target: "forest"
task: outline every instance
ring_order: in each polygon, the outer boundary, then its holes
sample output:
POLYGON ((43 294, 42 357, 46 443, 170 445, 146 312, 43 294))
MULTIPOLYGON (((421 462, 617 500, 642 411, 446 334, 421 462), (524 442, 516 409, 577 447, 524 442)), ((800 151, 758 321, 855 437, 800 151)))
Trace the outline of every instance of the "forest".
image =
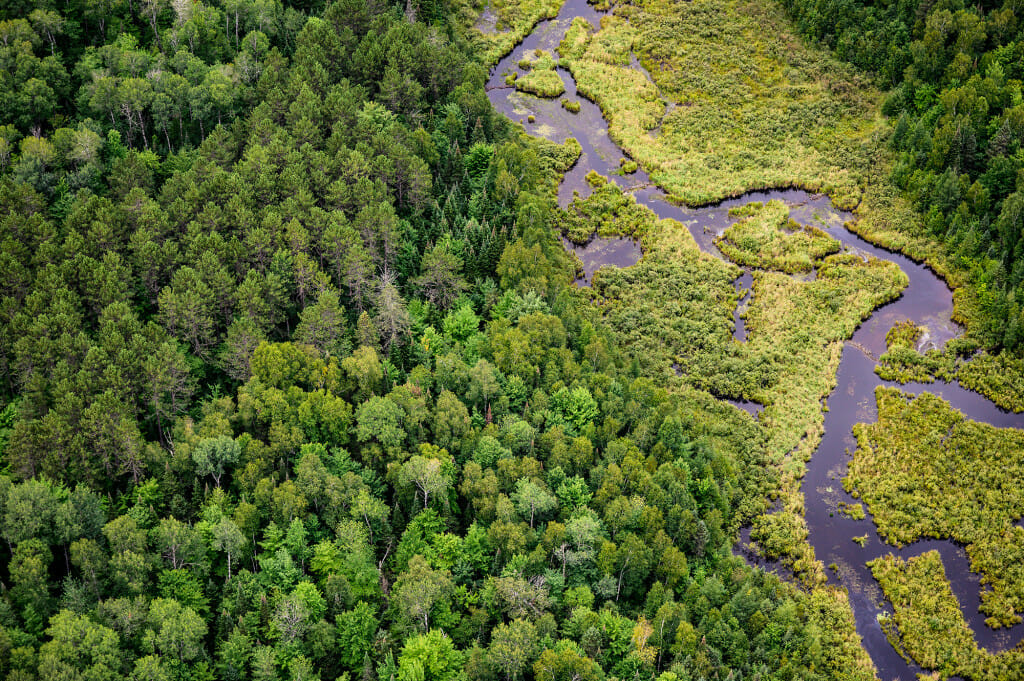
MULTIPOLYGON (((587 173, 587 192, 560 208, 556 189, 585 153, 579 140, 533 136, 494 109, 488 71, 564 3, 556 0, 11 0, 0 5, 0 669, 8 681, 345 681, 864 680, 879 678, 859 634, 846 590, 832 584, 809 542, 801 482, 820 439, 844 344, 876 308, 899 298, 909 281, 896 264, 848 252, 823 228, 795 221, 789 206, 772 200, 729 210, 730 226, 713 239, 723 259, 702 253, 686 224, 659 216, 606 176, 587 173), (611 236, 635 238, 644 256, 634 267, 599 269, 590 288, 574 285, 580 264, 562 245, 611 236), (774 569, 753 568, 734 547, 744 527, 774 569), (751 298, 738 312, 740 267, 752 270, 751 298), (756 417, 727 402, 733 399, 763 406, 756 417), (741 317, 750 342, 733 339, 741 317)), ((523 96, 562 97, 565 71, 608 122, 609 137, 621 148, 617 178, 642 171, 676 203, 708 204, 758 188, 802 187, 859 213, 858 232, 926 261, 953 284, 966 334, 940 351, 917 352, 918 327, 896 326, 875 371, 896 380, 955 380, 1011 409, 1024 410, 1024 277, 1018 194, 1020 79, 1013 6, 793 1, 739 7, 733 0, 602 2, 600 27, 577 18, 551 48, 526 55, 504 87, 523 96)), ((878 392, 879 422, 861 424, 847 485, 866 503, 883 537, 900 544, 926 536, 956 538, 990 584, 983 607, 995 625, 1011 626, 1024 610, 1018 499, 1020 432, 967 421, 936 396, 912 399, 893 390, 878 392), (947 499, 933 493, 958 485, 950 470, 973 464, 982 475, 947 499)), ((975 646, 938 561, 928 555, 875 560, 870 566, 894 610, 897 647, 938 674, 1003 680, 1018 665, 1019 650, 993 656, 975 646)), ((573 116, 581 101, 551 100, 573 116)))
POLYGON ((557 238, 553 186, 580 149, 531 140, 493 111, 483 90, 486 64, 441 3, 113 1, 5 4, 0 23, 2 74, 0 365, 2 384, 0 507, 0 671, 7 679, 402 679, 868 679, 873 675, 835 593, 806 593, 731 556, 735 529, 764 507, 775 473, 763 465, 756 431, 726 447, 719 425, 649 378, 571 283, 574 268, 557 238))

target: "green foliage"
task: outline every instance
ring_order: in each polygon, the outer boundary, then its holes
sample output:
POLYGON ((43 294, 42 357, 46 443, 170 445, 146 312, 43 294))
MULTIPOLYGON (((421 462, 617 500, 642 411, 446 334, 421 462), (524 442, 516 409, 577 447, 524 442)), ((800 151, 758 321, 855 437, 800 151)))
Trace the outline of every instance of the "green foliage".
POLYGON ((777 270, 788 273, 808 272, 825 257, 840 251, 840 244, 821 229, 810 225, 801 225, 789 218, 788 209, 782 202, 772 201, 765 205, 753 204, 744 207, 744 213, 741 220, 727 228, 722 236, 714 242, 728 258, 742 266, 777 270))
POLYGON ((704 204, 761 187, 798 186, 827 192, 841 205, 852 207, 860 197, 859 179, 871 170, 877 156, 866 153, 874 123, 870 110, 872 95, 864 92, 862 77, 798 43, 775 5, 742 6, 729 0, 706 0, 690 3, 649 0, 638 5, 620 6, 592 36, 582 24, 573 25, 559 49, 575 78, 580 94, 598 103, 609 122, 609 136, 650 173, 653 180, 672 196, 689 204, 704 204), (629 64, 634 52, 653 80, 629 64), (723 27, 721 31, 707 32, 708 23, 723 27), (827 83, 844 81, 844 88, 831 88, 827 83), (695 40, 678 41, 680 35, 697 36, 695 40), (706 69, 707 63, 720 64, 722 68, 706 69))
POLYGON ((947 580, 940 555, 933 550, 906 560, 890 555, 872 561, 869 565, 893 608, 901 642, 910 656, 925 669, 936 670, 941 678, 956 676, 974 680, 1019 678, 1024 656, 1019 647, 995 655, 978 648, 947 580))
MULTIPOLYGON (((931 256, 961 284, 967 299, 959 301, 972 335, 985 346, 1019 351, 1021 342, 1021 285, 1024 273, 1021 263, 1021 196, 1015 183, 1019 166, 1020 74, 1015 10, 1007 5, 968 6, 962 3, 931 5, 917 9, 909 5, 854 2, 827 8, 813 2, 786 0, 784 4, 801 31, 834 47, 838 55, 874 73, 890 91, 881 110, 891 119, 890 145, 898 157, 891 178, 907 194, 924 217, 926 237, 944 243, 944 250, 931 256)), ((882 228, 887 237, 905 242, 918 235, 907 229, 882 228)))
POLYGON ((537 50, 537 53, 519 62, 519 67, 529 72, 515 80, 515 88, 520 91, 548 98, 558 97, 566 90, 561 77, 555 69, 556 63, 549 52, 537 50))
POLYGON ((515 85, 517 90, 536 95, 540 97, 551 98, 559 97, 565 90, 564 83, 558 73, 552 70, 537 70, 517 79, 515 85))
POLYGON ((541 20, 554 18, 565 0, 494 0, 486 4, 472 3, 464 0, 453 4, 462 28, 476 45, 484 64, 492 66, 515 47, 534 27, 541 20), (481 16, 481 11, 486 8, 495 15, 488 22, 487 15, 481 16))
POLYGON ((1019 458, 1014 455, 1024 447, 1024 433, 1015 429, 999 429, 970 421, 937 397, 926 393, 912 399, 894 389, 879 388, 876 392, 879 415, 878 424, 858 424, 854 430, 859 442, 844 485, 864 499, 882 536, 899 546, 923 537, 950 538, 964 544, 973 569, 983 575, 990 588, 981 593, 981 610, 987 614, 990 626, 1009 626, 1019 621, 1024 610, 1024 586, 1017 566, 1024 530, 1014 522, 1024 515, 1024 503, 1015 485, 1008 483, 1023 474, 1019 458), (973 473, 965 480, 956 472, 968 465, 973 473))
MULTIPOLYGON (((840 343, 871 308, 898 292, 899 278, 886 267, 811 254, 821 281, 805 286, 771 272, 758 277, 749 350, 730 344, 736 267, 699 256, 684 226, 659 220, 598 175, 592 196, 559 213, 551 190, 581 156, 580 142, 529 141, 490 109, 478 56, 492 64, 561 2, 494 2, 494 27, 483 7, 416 1, 402 7, 343 0, 330 3, 80 3, 32 11, 19 2, 0 11, 0 232, 0 372, 2 389, 0 511, 6 589, 0 600, 0 672, 13 678, 164 679, 395 678, 404 679, 755 677, 777 669, 779 678, 870 678, 845 601, 828 588, 803 592, 728 555, 733 532, 765 508, 767 495, 798 478, 782 453, 814 444, 818 400, 840 343), (631 272, 603 272, 595 281, 596 308, 576 290, 558 231, 575 240, 623 234, 643 241, 645 260, 631 272), (765 401, 764 428, 706 391, 765 401), (666 375, 675 360, 686 378, 666 375)), ((858 146, 861 130, 834 124, 860 105, 808 78, 782 90, 796 110, 782 117, 734 98, 718 71, 705 76, 734 129, 753 133, 716 151, 725 126, 701 103, 700 144, 672 127, 664 101, 689 102, 674 75, 626 70, 635 51, 651 66, 657 43, 682 50, 678 35, 706 36, 707 20, 685 4, 652 21, 640 13, 668 8, 620 5, 596 33, 575 21, 558 53, 612 119, 616 139, 662 124, 663 144, 620 165, 627 174, 640 163, 683 183, 691 160, 710 183, 799 177, 806 186, 847 188, 846 178, 807 181, 836 149, 818 131, 832 125, 858 146), (740 145, 765 138, 795 140, 783 148, 740 145)), ((523 80, 558 78, 552 54, 540 54, 523 80)), ((764 65, 748 49, 739 68, 764 65)), ((665 54, 666 72, 690 62, 665 54)), ((778 525, 801 535, 792 512, 778 525)), ((768 80, 785 71, 773 55, 768 80)), ((723 28, 727 50, 742 42, 723 28)))

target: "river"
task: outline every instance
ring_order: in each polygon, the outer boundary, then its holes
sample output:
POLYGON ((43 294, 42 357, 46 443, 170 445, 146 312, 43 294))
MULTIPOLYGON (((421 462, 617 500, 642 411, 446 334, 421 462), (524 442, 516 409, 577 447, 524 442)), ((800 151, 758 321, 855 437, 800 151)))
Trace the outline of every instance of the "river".
MULTIPOLYGON (((923 540, 901 549, 886 544, 874 531, 870 514, 858 522, 836 511, 837 502, 857 503, 841 489, 850 454, 855 447, 852 425, 877 420, 874 392, 879 385, 892 385, 874 374, 876 359, 885 349, 885 334, 895 321, 910 320, 929 329, 918 347, 941 347, 962 330, 950 319, 953 307, 952 294, 943 281, 925 266, 867 242, 844 227, 855 215, 836 210, 827 197, 796 190, 757 191, 713 206, 690 208, 671 204, 642 169, 628 175, 615 174, 626 155, 608 136, 608 127, 597 105, 579 96, 571 74, 560 66, 557 70, 567 88, 563 97, 581 103, 577 114, 565 110, 557 99, 542 99, 519 93, 505 83, 505 72, 522 73, 516 62, 537 48, 554 53, 574 17, 583 17, 597 30, 602 14, 584 0, 567 0, 555 19, 539 23, 531 34, 495 67, 488 83, 488 95, 495 108, 513 120, 522 122, 529 133, 560 143, 567 137, 575 137, 583 147, 579 161, 565 176, 558 190, 559 205, 567 206, 576 193, 584 197, 591 191, 584 178, 592 169, 612 180, 661 217, 685 223, 703 251, 722 257, 712 241, 731 223, 728 208, 777 198, 789 205, 792 219, 823 228, 847 250, 896 263, 909 276, 909 284, 899 299, 876 310, 845 345, 837 375, 837 386, 828 399, 824 437, 812 459, 803 482, 809 538, 819 560, 838 567, 837 572, 828 571, 832 582, 848 589, 858 632, 882 679, 914 680, 921 669, 898 656, 879 626, 878 615, 892 612, 865 562, 888 553, 909 557, 934 549, 941 554, 948 578, 978 644, 992 652, 1008 649, 1022 639, 1022 626, 997 630, 987 627, 978 608, 980 601, 979 575, 971 572, 963 548, 948 540, 923 540), (868 538, 863 548, 850 540, 867 532, 868 538)), ((971 419, 1001 427, 1024 427, 1024 414, 1011 414, 954 383, 898 385, 902 390, 916 394, 926 390, 942 397, 971 419)), ((585 272, 578 284, 588 286, 594 271, 601 265, 629 266, 643 256, 637 244, 625 239, 595 239, 585 246, 566 245, 583 260, 585 272)), ((735 338, 745 342, 746 332, 741 313, 753 293, 750 272, 745 272, 735 284, 742 294, 735 318, 735 338)), ((756 417, 760 404, 733 402, 756 417)), ((631 68, 643 70, 634 56, 631 68)))

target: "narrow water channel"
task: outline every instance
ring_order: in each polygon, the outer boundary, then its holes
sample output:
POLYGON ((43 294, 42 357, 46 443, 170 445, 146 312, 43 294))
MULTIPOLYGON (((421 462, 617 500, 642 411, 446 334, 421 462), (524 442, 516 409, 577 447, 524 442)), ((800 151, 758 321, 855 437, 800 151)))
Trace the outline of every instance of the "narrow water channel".
MULTIPOLYGON (((971 572, 963 548, 948 540, 923 540, 898 550, 882 541, 875 531, 870 514, 858 522, 835 511, 838 501, 857 502, 841 489, 850 453, 856 447, 851 428, 856 423, 877 420, 874 392, 879 385, 892 385, 874 374, 875 359, 885 350, 885 334, 896 321, 911 320, 929 330, 919 348, 940 347, 962 331, 950 318, 953 307, 951 290, 932 271, 902 255, 872 245, 844 227, 855 216, 835 209, 827 197, 796 190, 757 191, 711 206, 690 209, 670 203, 642 169, 630 175, 618 175, 621 159, 628 156, 608 137, 608 127, 597 105, 580 97, 570 72, 557 69, 567 89, 563 97, 581 103, 577 115, 565 110, 558 99, 542 99, 517 92, 505 83, 505 73, 520 72, 516 63, 533 50, 542 49, 554 53, 574 17, 581 17, 599 29, 601 14, 584 0, 567 0, 556 18, 539 24, 529 36, 496 66, 487 85, 493 107, 513 120, 522 122, 529 133, 560 143, 570 136, 579 140, 583 151, 577 164, 565 176, 559 190, 559 204, 566 207, 576 194, 586 196, 590 190, 583 177, 592 170, 609 178, 662 218, 672 218, 686 225, 703 251, 722 258, 713 242, 731 222, 728 209, 756 201, 781 200, 790 207, 790 216, 799 223, 816 225, 841 242, 845 250, 896 263, 909 277, 909 285, 899 299, 876 310, 845 346, 837 376, 837 386, 828 399, 824 437, 810 464, 803 482, 809 538, 818 559, 839 569, 829 572, 831 582, 847 588, 859 633, 882 678, 913 680, 922 669, 903 660, 887 641, 877 617, 891 610, 865 563, 890 552, 907 558, 935 549, 941 554, 948 578, 978 644, 993 653, 1008 649, 1022 639, 1022 626, 997 630, 987 627, 977 605, 981 604, 979 576, 971 572), (869 535, 863 547, 852 541, 853 536, 869 535)), ((917 394, 927 391, 940 396, 971 419, 1001 427, 1024 428, 1024 415, 1005 412, 983 397, 952 383, 898 385, 902 390, 917 394)), ((627 240, 596 240, 584 248, 565 244, 583 259, 585 274, 579 283, 587 286, 596 268, 604 264, 627 266, 642 257, 637 245, 627 240)), ((746 291, 736 315, 736 339, 744 342, 747 334, 740 313, 752 291, 752 276, 745 272, 734 285, 746 291)), ((733 403, 755 415, 762 406, 751 403, 733 403)), ((634 56, 631 67, 643 70, 634 56)))

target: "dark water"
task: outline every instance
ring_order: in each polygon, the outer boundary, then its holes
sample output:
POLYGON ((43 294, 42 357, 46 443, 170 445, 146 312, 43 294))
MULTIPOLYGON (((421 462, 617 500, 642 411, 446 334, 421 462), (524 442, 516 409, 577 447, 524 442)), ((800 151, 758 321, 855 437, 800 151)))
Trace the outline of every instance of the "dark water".
POLYGON ((622 237, 604 238, 595 237, 585 245, 577 245, 564 238, 563 243, 565 248, 575 254, 583 264, 583 275, 577 279, 575 283, 580 286, 590 286, 594 274, 598 268, 608 265, 618 267, 627 267, 639 261, 642 256, 642 251, 639 243, 629 238, 622 237))
POLYGON ((751 271, 746 271, 734 282, 734 286, 740 296, 737 307, 734 313, 734 337, 737 341, 746 342, 747 335, 743 313, 746 309, 752 296, 753 277, 751 271))
MULTIPOLYGON (((583 178, 591 169, 605 175, 661 217, 675 219, 686 225, 703 251, 722 258, 713 241, 732 223, 728 210, 755 201, 781 200, 789 206, 791 218, 802 224, 814 224, 842 243, 844 251, 895 262, 909 278, 909 284, 899 299, 880 308, 860 326, 845 347, 837 375, 837 387, 828 398, 823 440, 810 463, 803 484, 810 543, 824 565, 836 564, 837 571, 828 570, 831 582, 847 588, 859 633, 882 678, 913 680, 921 668, 903 661, 886 639, 876 617, 892 610, 864 562, 889 553, 907 557, 938 550, 962 611, 979 645, 995 653, 1020 642, 1024 627, 996 630, 987 627, 980 612, 980 576, 971 572, 963 548, 950 541, 926 540, 901 549, 885 544, 876 534, 870 515, 858 522, 835 511, 837 502, 858 503, 841 489, 850 453, 855 447, 852 424, 877 420, 874 389, 885 384, 874 372, 875 360, 885 349, 885 334, 894 323, 908 319, 926 328, 918 349, 940 348, 962 331, 950 318, 953 306, 951 290, 932 271, 904 256, 870 244, 844 227, 855 216, 835 209, 827 197, 796 190, 757 191, 711 206, 692 208, 671 204, 642 170, 626 177, 617 174, 621 159, 627 156, 609 139, 607 126, 597 105, 579 97, 571 73, 558 69, 567 89, 564 97, 581 102, 578 115, 563 110, 558 99, 545 100, 515 92, 504 85, 504 73, 518 70, 515 63, 533 49, 554 51, 574 17, 582 17, 598 28, 601 14, 583 0, 567 0, 556 19, 540 23, 533 33, 495 68, 488 86, 490 99, 497 110, 525 125, 528 132, 560 143, 570 136, 578 139, 584 152, 559 187, 559 203, 565 207, 575 195, 586 196, 591 191, 583 178), (864 548, 851 539, 867 534, 864 548)), ((955 384, 940 383, 899 386, 905 391, 918 394, 926 390, 942 397, 971 419, 1001 427, 1024 427, 1024 415, 1006 413, 981 396, 955 384)), ((588 285, 594 270, 604 264, 628 266, 642 255, 632 241, 596 239, 585 247, 572 247, 584 262, 586 274, 581 283, 588 285)), ((742 343, 748 338, 742 314, 753 290, 741 297, 734 318, 734 337, 742 343)), ((749 549, 749 531, 744 532, 736 550, 757 565, 780 573, 781 569, 754 558, 749 549)), ((752 289, 752 276, 747 271, 734 283, 738 290, 752 289)), ((756 415, 763 405, 733 402, 735 406, 756 415)), ((814 279, 814 271, 801 279, 814 279)), ((641 68, 634 56, 633 68, 641 68)))

